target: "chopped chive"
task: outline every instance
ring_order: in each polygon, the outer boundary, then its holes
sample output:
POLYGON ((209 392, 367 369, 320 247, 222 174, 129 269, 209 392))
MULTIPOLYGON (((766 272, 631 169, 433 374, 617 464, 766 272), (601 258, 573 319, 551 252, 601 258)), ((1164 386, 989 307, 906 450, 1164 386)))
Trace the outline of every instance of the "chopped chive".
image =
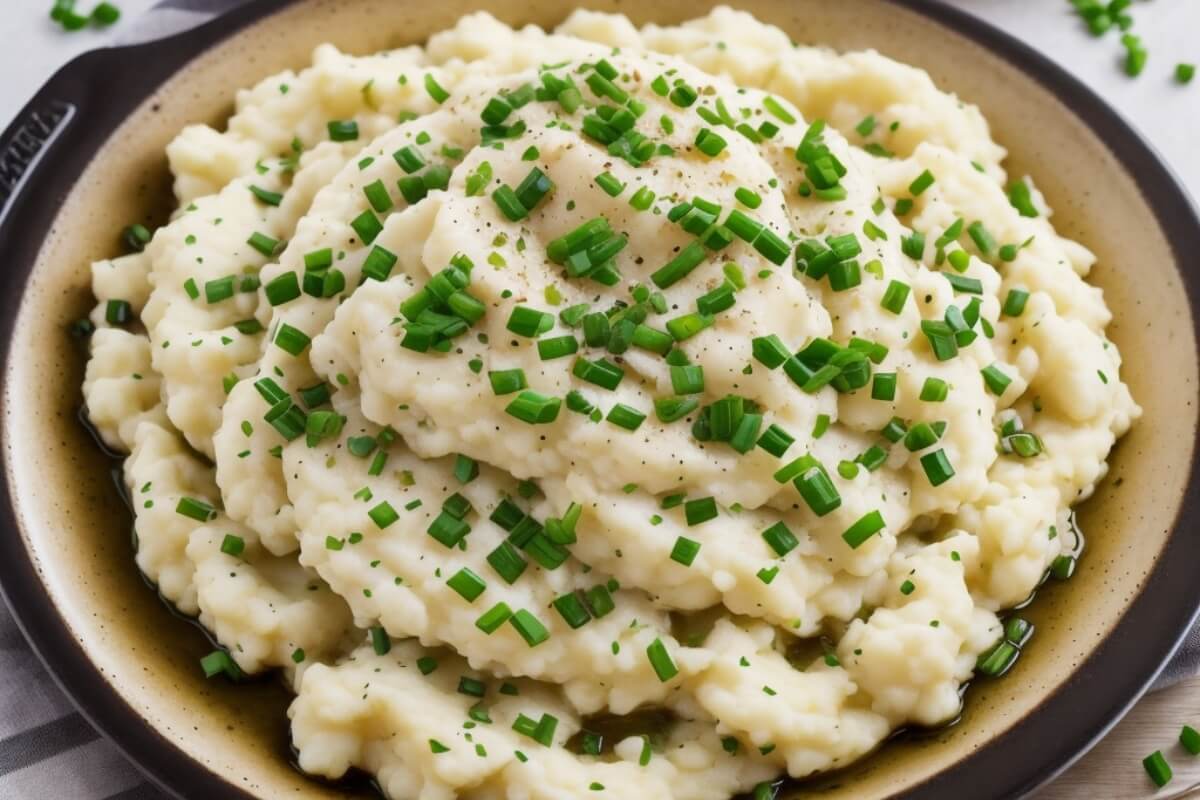
POLYGON ((704 329, 712 326, 715 320, 712 316, 699 313, 689 313, 668 321, 665 326, 676 341, 684 341, 694 336, 704 329))
POLYGON ((714 498, 710 497, 695 499, 684 502, 685 518, 688 526, 695 526, 711 520, 718 516, 718 509, 714 498))
POLYGON ((611 197, 616 197, 624 190, 625 185, 609 172, 606 171, 595 177, 594 181, 598 187, 611 197))
POLYGON ((873 510, 862 517, 853 524, 842 534, 842 538, 852 549, 856 549, 885 527, 885 523, 879 511, 873 510))
POLYGON ((1200 732, 1185 724, 1180 731, 1179 740, 1184 749, 1193 755, 1200 755, 1200 732))
POLYGON ((442 88, 431 74, 426 73, 424 77, 424 88, 429 95, 436 103, 441 104, 445 102, 450 96, 449 92, 442 88))
POLYGON ((706 250, 701 243, 693 241, 679 252, 672 260, 651 275, 651 279, 659 289, 665 289, 684 278, 706 258, 706 250))
POLYGON ((1016 209, 1022 217, 1035 218, 1039 216, 1039 212, 1033 201, 1030 187, 1022 180, 1015 180, 1008 185, 1008 196, 1010 204, 1016 209))
POLYGON ((247 240, 247 244, 260 253, 265 256, 270 257, 274 255, 278 249, 280 245, 279 241, 260 232, 254 232, 247 240))
POLYGON ((988 389, 994 394, 998 396, 1002 395, 1013 380, 1001 370, 997 364, 992 364, 981 370, 981 374, 988 389))
POLYGON ((702 152, 709 157, 715 157, 721 153, 728 144, 724 138, 707 128, 701 128, 694 141, 694 145, 702 152))
POLYGON ((777 458, 781 458, 786 452, 794 441, 794 437, 776 424, 771 424, 758 440, 757 445, 761 448, 777 458))
POLYGON ((840 496, 825 470, 819 466, 814 466, 808 468, 801 474, 794 479, 793 483, 811 510, 819 517, 823 516, 840 507, 842 501, 840 496))
POLYGON ((947 481, 954 476, 955 472, 943 449, 938 449, 921 457, 920 463, 931 485, 936 487, 947 481))
POLYGON ((309 345, 312 340, 305 333, 284 322, 278 330, 274 342, 278 347, 291 355, 298 357, 309 345))
POLYGON ((350 226, 355 232, 364 244, 371 244, 375 239, 383 230, 383 225, 373 211, 366 210, 350 222, 350 226))
POLYGON ((897 373, 893 372, 889 373, 881 373, 875 373, 873 378, 871 395, 872 399, 891 402, 895 399, 897 380, 897 373))
POLYGON ((816 419, 813 430, 811 435, 813 439, 819 439, 825 434, 829 427, 831 421, 829 415, 825 414, 819 414, 816 419))
POLYGON ((629 200, 629 205, 640 211, 644 211, 650 208, 656 196, 654 191, 644 185, 636 190, 629 200))
POLYGON ((670 554, 670 559, 685 566, 691 566, 701 547, 701 543, 685 537, 681 536, 677 538, 670 554))
POLYGON ((571 592, 555 599, 551 604, 571 629, 578 629, 591 620, 591 615, 584 604, 575 592, 571 592))
POLYGON ((578 358, 572 368, 572 374, 588 382, 610 391, 615 389, 624 377, 624 372, 620 367, 604 358, 594 361, 590 361, 584 358, 578 358))
POLYGON ((549 638, 549 632, 545 627, 535 616, 525 609, 521 609, 509 616, 509 621, 530 648, 535 647, 549 638))
POLYGON ((949 385, 943 380, 933 376, 925 378, 919 397, 920 400, 926 402, 944 402, 948 395, 949 385))
POLYGON ((533 210, 554 187, 553 181, 535 166, 516 188, 515 195, 517 200, 526 211, 533 210))
POLYGON ((611 423, 630 431, 636 431, 645 419, 646 415, 636 409, 622 403, 616 403, 609 412, 606 418, 611 423))
POLYGON ((363 192, 369 203, 376 212, 383 213, 389 210, 393 207, 393 203, 385 185, 382 180, 377 180, 363 187, 363 192))
POLYGON ((495 395, 500 396, 513 393, 528 387, 524 371, 519 368, 505 370, 489 371, 488 375, 490 384, 495 395))
POLYGON ((296 273, 289 271, 276 276, 263 287, 269 303, 273 306, 277 306, 298 298, 302 294, 296 273))
POLYGON ((506 326, 507 330, 522 336, 533 338, 539 336, 552 328, 554 324, 554 315, 522 305, 518 305, 513 308, 506 326))
POLYGON ((906 284, 900 281, 892 280, 886 289, 880 304, 880 306, 894 314, 900 314, 909 295, 910 291, 910 287, 906 284))
POLYGON ((530 390, 524 390, 506 407, 505 412, 518 419, 529 424, 546 424, 554 422, 557 418, 562 403, 559 398, 546 396, 530 390))
POLYGON ((232 680, 239 680, 243 674, 241 670, 226 650, 215 650, 200 659, 200 665, 206 677, 211 678, 221 674, 232 680))
POLYGON ((1002 308, 1002 312, 1005 316, 1018 317, 1022 315, 1029 297, 1029 292, 1025 290, 1014 288, 1009 291, 1006 297, 1002 308))
POLYGON ((387 501, 383 501, 368 511, 368 515, 378 528, 385 529, 399 519, 399 515, 387 501))
POLYGON ((795 536, 781 520, 762 532, 762 537, 778 556, 782 557, 798 546, 799 542, 795 536))
POLYGON ((254 185, 249 185, 249 191, 263 203, 273 206, 279 206, 282 201, 283 197, 281 193, 270 191, 254 185))
POLYGON ((232 534, 225 534, 220 547, 220 552, 233 556, 239 556, 243 553, 245 546, 245 542, 243 538, 232 534))
POLYGON ((547 339, 538 340, 538 352, 541 360, 552 360, 576 353, 578 349, 578 340, 571 334, 547 339))
POLYGON ((668 397, 664 398, 656 398, 654 402, 655 412, 659 420, 666 423, 672 422, 687 416, 698 408, 699 402, 696 398, 680 397, 668 397))
POLYGON ((763 105, 766 110, 778 119, 787 124, 793 124, 798 120, 789 112, 774 98, 768 95, 763 99, 763 105))
POLYGON ((748 208, 752 209, 756 209, 762 204, 762 199, 760 195, 749 188, 743 187, 739 187, 734 194, 736 200, 748 208))
POLYGON ((661 682, 665 683, 675 677, 678 673, 678 669, 661 639, 657 638, 647 647, 647 655, 653 669, 661 682))
POLYGON ((375 651, 375 655, 385 656, 392 650, 392 640, 384 629, 377 625, 371 628, 371 646, 375 651))
POLYGON ((928 189, 936 181, 933 175, 927 168, 915 179, 911 183, 908 188, 911 195, 918 196, 928 189))
POLYGON ((1161 751, 1157 750, 1143 759, 1143 765, 1152 782, 1158 787, 1162 787, 1172 780, 1173 774, 1171 769, 1161 751))
POLYGON ((521 203, 513 189, 506 185, 502 185, 492 192, 492 198, 496 205, 504 216, 511 221, 519 221, 527 216, 528 211, 521 203))
POLYGON ((504 541, 485 558, 489 564, 509 585, 513 584, 525 570, 527 563, 510 542, 504 541))
POLYGON ((699 365, 683 365, 678 367, 674 366, 670 368, 671 378, 671 387, 677 395, 696 395, 704 391, 704 368, 699 365))

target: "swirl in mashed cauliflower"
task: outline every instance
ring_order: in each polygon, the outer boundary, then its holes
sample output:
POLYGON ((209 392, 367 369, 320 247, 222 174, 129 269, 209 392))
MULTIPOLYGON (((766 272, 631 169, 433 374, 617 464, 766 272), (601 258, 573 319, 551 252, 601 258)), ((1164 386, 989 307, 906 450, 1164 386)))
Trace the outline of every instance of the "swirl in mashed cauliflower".
POLYGON ((625 17, 577 11, 552 34, 474 14, 419 46, 359 58, 321 45, 311 66, 242 90, 225 132, 192 125, 167 148, 180 209, 140 252, 94 264, 95 327, 84 389, 90 418, 110 446, 128 454, 123 470, 136 513, 137 563, 173 605, 202 622, 225 648, 204 662, 213 673, 282 672, 298 694, 288 713, 301 768, 333 779, 360 767, 392 798, 729 797, 786 774, 799 778, 854 762, 899 727, 949 721, 980 659, 1003 668, 1001 611, 1023 601, 1071 546, 1068 515, 1105 474, 1107 452, 1140 412, 1121 380, 1102 291, 1084 281, 1094 256, 1050 227, 1050 211, 1029 179, 1009 180, 979 110, 936 88, 925 73, 878 55, 793 46, 782 31, 721 7, 682 26, 635 28, 625 17), (650 731, 596 721, 631 714, 660 720, 650 731))

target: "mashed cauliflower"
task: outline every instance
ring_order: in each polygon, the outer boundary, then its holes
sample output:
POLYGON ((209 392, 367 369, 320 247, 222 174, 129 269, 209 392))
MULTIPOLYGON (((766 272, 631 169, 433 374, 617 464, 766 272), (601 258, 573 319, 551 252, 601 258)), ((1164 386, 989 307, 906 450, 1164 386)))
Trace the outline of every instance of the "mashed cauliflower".
POLYGON ((1140 412, 1119 376, 1120 355, 1104 334, 1110 315, 1100 291, 1085 281, 1094 256, 1053 231, 1045 202, 1028 178, 1011 180, 979 110, 936 88, 925 73, 870 52, 844 54, 800 46, 746 14, 721 8, 682 26, 635 28, 625 17, 577 11, 552 34, 472 14, 424 45, 359 58, 321 45, 312 66, 241 91, 226 131, 190 126, 167 148, 180 209, 140 252, 93 264, 94 331, 84 390, 90 418, 108 445, 127 454, 124 474, 136 512, 137 564, 181 612, 197 616, 223 646, 204 666, 233 675, 279 669, 295 689, 291 732, 303 770, 332 779, 362 768, 393 798, 730 797, 768 781, 841 767, 868 753, 900 725, 938 725, 959 713, 959 688, 982 664, 995 675, 1017 654, 996 615, 1028 597, 1050 569, 1071 566, 1070 510, 1104 477, 1109 449, 1140 412))

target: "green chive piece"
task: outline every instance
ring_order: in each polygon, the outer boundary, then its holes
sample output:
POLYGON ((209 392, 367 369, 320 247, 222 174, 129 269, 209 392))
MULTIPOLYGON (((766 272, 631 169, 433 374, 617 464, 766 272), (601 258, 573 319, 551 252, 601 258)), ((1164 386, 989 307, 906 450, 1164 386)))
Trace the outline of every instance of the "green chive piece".
POLYGON ((368 515, 378 528, 385 529, 399 519, 399 515, 387 501, 383 501, 368 511, 368 515))
POLYGON ((522 305, 516 305, 513 309, 506 325, 507 330, 522 336, 534 338, 550 330, 554 324, 554 315, 522 305))
POLYGON ((546 424, 554 422, 557 418, 562 402, 559 398, 546 396, 530 390, 524 390, 505 408, 506 413, 528 424, 546 424))
POLYGON ((691 566, 701 547, 701 543, 685 537, 681 536, 677 538, 669 557, 674 561, 685 566, 691 566))
POLYGON ((886 289, 880 304, 880 306, 894 314, 900 314, 906 301, 911 291, 908 285, 900 281, 892 280, 886 289))
POLYGON ((842 538, 852 549, 856 549, 885 527, 885 523, 879 511, 873 510, 862 517, 853 524, 842 534, 842 538))
POLYGON ((436 103, 441 104, 451 96, 443 87, 441 87, 432 75, 427 73, 424 77, 424 86, 428 94, 436 103))
POLYGON ((540 360, 552 360, 576 353, 578 348, 578 340, 571 334, 547 339, 538 340, 538 349, 540 360))
POLYGON ((818 517, 823 516, 841 506, 841 498, 828 475, 820 465, 810 467, 794 479, 793 483, 809 507, 818 517))
POLYGON ((695 526, 714 519, 718 516, 718 509, 714 498, 709 497, 686 501, 684 505, 685 517, 688 526, 695 526))
POLYGON ((265 204, 273 206, 279 206, 282 201, 283 197, 281 193, 270 191, 254 185, 250 185, 249 190, 255 197, 265 204))
POLYGON ((981 374, 988 389, 994 394, 998 396, 1002 396, 1007 388, 1011 384, 1012 379, 1000 369, 997 364, 993 364, 981 370, 981 374))
POLYGON ((239 556, 243 553, 245 546, 244 538, 231 534, 225 534, 220 547, 220 552, 233 556, 239 556))
POLYGON ((620 367, 604 358, 594 361, 590 361, 584 358, 578 358, 572 368, 572 374, 590 383, 611 391, 615 389, 624 377, 624 372, 620 367))
POLYGON ((279 241, 260 232, 255 232, 249 238, 246 243, 264 256, 271 257, 276 253, 280 246, 279 241))
POLYGON ((1193 755, 1200 755, 1200 732, 1188 725, 1184 725, 1179 736, 1179 740, 1184 749, 1193 755))
POLYGON ((274 341, 276 345, 291 355, 298 357, 311 343, 311 339, 303 332, 285 323, 279 327, 274 341))
POLYGON ((527 216, 528 211, 521 203, 513 189, 506 185, 502 185, 493 191, 492 196, 493 200, 503 215, 511 221, 519 221, 527 216))
POLYGON ((702 152, 709 157, 715 157, 721 153, 728 144, 724 138, 707 128, 701 128, 694 141, 694 145, 702 152))
POLYGON ((618 196, 624 190, 625 185, 609 172, 606 171, 595 177, 594 181, 605 193, 612 197, 618 196))
POLYGON ((666 424, 683 418, 697 409, 700 403, 696 398, 682 397, 667 397, 665 398, 656 398, 654 402, 655 412, 658 419, 666 424))
POLYGON ((661 682, 666 683, 678 674, 678 669, 661 639, 657 638, 647 647, 647 655, 653 669, 661 682))
POLYGON ((1028 291, 1022 289, 1014 288, 1009 291, 1006 297, 1002 308, 1002 312, 1005 316, 1018 317, 1022 315, 1030 295, 1028 291))
POLYGON ((509 617, 509 621, 530 648, 535 647, 549 638, 549 632, 546 628, 535 616, 525 609, 520 609, 509 617))
POLYGON ((935 179, 932 173, 926 168, 908 187, 911 195, 918 196, 934 184, 935 179))
POLYGON ((676 341, 683 341, 688 339, 714 324, 715 318, 710 315, 698 313, 690 313, 667 321, 666 326, 668 331, 676 341))
POLYGON ((636 431, 646 418, 646 415, 636 409, 622 403, 616 403, 605 418, 610 422, 629 431, 636 431))
POLYGON ((555 599, 551 604, 571 629, 578 629, 591 620, 591 615, 576 593, 572 592, 555 599))
POLYGON ((1033 203, 1031 188, 1022 180, 1017 180, 1010 183, 1008 187, 1008 196, 1010 204, 1019 212, 1022 217, 1035 218, 1039 216, 1038 208, 1033 203))
POLYGON ((659 289, 665 289, 687 276, 693 270, 706 258, 706 250, 701 243, 694 241, 682 250, 669 262, 651 275, 651 279, 659 289))
POLYGON ((1157 750, 1143 759, 1143 765, 1152 782, 1158 787, 1162 787, 1172 780, 1173 774, 1171 768, 1167 762, 1161 751, 1157 750))
POLYGON ((332 120, 327 123, 327 128, 329 136, 332 141, 338 142, 353 141, 358 139, 359 135, 358 127, 356 122, 352 120, 332 120))
POLYGON ((373 211, 367 209, 350 222, 350 226, 356 233, 364 244, 371 244, 383 230, 383 225, 373 211))
POLYGON ((936 487, 947 481, 954 476, 955 472, 943 449, 938 449, 921 457, 920 462, 931 485, 936 487))
POLYGON ((757 441, 758 446, 777 458, 781 458, 794 442, 794 437, 776 424, 771 424, 757 441))
POLYGON ((762 532, 762 537, 771 548, 779 557, 783 557, 799 545, 799 541, 781 520, 762 532))

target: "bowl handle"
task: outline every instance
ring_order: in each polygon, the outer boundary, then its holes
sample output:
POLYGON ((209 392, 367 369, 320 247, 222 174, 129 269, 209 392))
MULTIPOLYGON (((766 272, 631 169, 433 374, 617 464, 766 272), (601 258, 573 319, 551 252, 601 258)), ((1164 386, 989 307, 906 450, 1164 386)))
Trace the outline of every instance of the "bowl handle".
POLYGON ((60 100, 38 97, 24 108, 0 138, 0 222, 2 222, 9 207, 38 161, 50 151, 59 135, 71 124, 77 110, 74 104, 60 100))

